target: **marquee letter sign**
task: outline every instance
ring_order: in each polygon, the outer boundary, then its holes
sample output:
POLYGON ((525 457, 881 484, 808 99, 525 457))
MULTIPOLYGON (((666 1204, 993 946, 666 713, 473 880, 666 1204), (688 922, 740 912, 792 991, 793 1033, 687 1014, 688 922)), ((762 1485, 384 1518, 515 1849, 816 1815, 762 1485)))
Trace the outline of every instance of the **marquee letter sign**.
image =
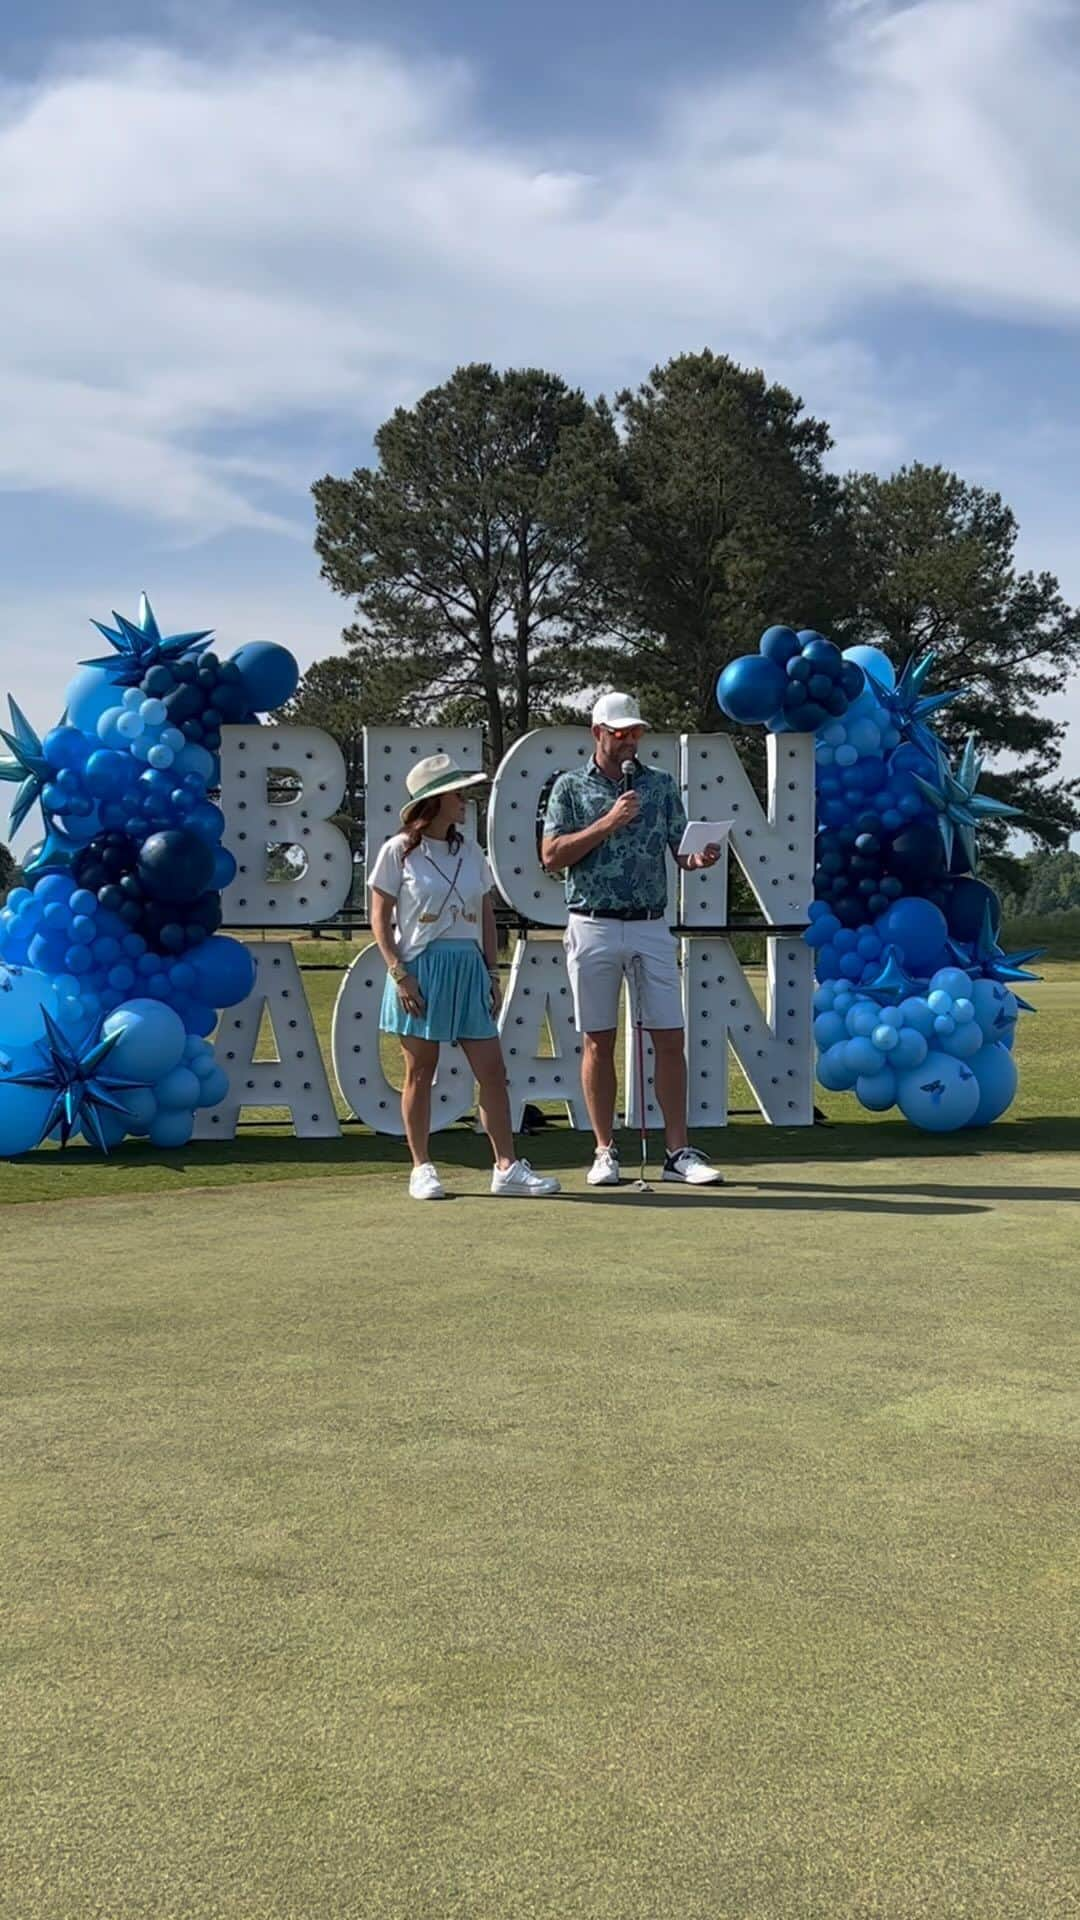
MULTIPOLYGON (((668 914, 680 926, 691 1123, 722 1126, 727 1123, 729 1066, 734 1055, 763 1119, 776 1126, 812 1124, 812 953, 798 936, 813 893, 814 799, 813 739, 808 733, 768 736, 767 805, 762 807, 729 735, 647 735, 641 757, 676 778, 690 818, 732 819, 729 849, 754 893, 766 931, 766 997, 761 1006, 727 936, 728 859, 706 873, 680 875, 672 864, 668 914)), ((529 1101, 562 1101, 572 1126, 588 1125, 579 1083, 580 1043, 575 1035, 560 930, 567 923, 562 887, 539 863, 538 824, 547 790, 558 773, 583 762, 593 748, 586 728, 558 727, 529 732, 509 750, 493 778, 484 836, 500 893, 526 926, 516 939, 500 1025, 516 1126, 529 1101)), ((347 901, 352 875, 348 844, 331 819, 344 797, 345 769, 337 743, 315 727, 227 727, 222 742, 222 806, 238 871, 223 900, 225 920, 234 927, 295 928, 324 922, 347 901), (287 845, 303 855, 292 878, 270 877, 266 850, 287 845)), ((196 1132, 200 1138, 231 1138, 243 1106, 282 1109, 302 1137, 335 1135, 338 1122, 294 957, 287 943, 257 947, 258 975, 249 1000, 223 1014, 215 1044, 217 1059, 230 1075, 230 1093, 221 1106, 199 1113, 196 1132), (273 1027, 278 1060, 253 1062, 256 1037, 265 1014, 273 1027)), ((372 943, 358 953, 340 988, 333 1018, 332 1056, 339 1092, 350 1113, 382 1133, 401 1134, 400 1102, 382 1067, 377 1023, 385 969, 372 943)), ((367 872, 384 838, 396 830, 405 774, 414 759, 445 750, 470 771, 483 763, 478 729, 373 728, 365 732, 367 872)), ((445 1127, 472 1111, 475 1090, 459 1051, 443 1047, 436 1082, 432 1124, 445 1127)), ((632 1044, 626 1061, 627 1123, 636 1123, 640 1093, 632 1044)), ((648 1123, 660 1118, 650 1091, 648 1123)))

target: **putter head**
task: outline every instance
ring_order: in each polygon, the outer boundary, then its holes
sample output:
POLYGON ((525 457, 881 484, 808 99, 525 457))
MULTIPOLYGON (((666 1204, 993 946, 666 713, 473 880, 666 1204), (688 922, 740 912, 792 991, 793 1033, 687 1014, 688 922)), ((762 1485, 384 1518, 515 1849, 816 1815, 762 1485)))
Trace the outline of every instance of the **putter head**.
POLYGON ((634 1183, 635 1191, 646 1192, 652 1191, 648 1181, 643 1178, 638 1178, 634 1183))

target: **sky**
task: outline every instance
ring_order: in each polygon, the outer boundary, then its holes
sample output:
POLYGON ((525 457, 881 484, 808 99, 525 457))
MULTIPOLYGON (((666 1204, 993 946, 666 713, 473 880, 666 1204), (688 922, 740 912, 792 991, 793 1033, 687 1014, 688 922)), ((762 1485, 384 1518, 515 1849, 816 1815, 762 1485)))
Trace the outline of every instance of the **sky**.
MULTIPOLYGON (((712 346, 793 387, 833 428, 838 469, 938 461, 1003 494, 1021 522, 1021 564, 1055 572, 1069 601, 1080 602, 1080 526, 1073 489, 1080 435, 1080 144, 1080 13, 1071 0, 811 0, 551 0, 533 10, 496 0, 306 0, 303 10, 94 1, 44 0, 10 19, 0 86, 0 680, 42 732, 56 720, 76 661, 101 650, 89 618, 135 612, 145 588, 165 631, 213 627, 224 652, 252 638, 288 644, 303 664, 335 650, 350 610, 318 576, 309 487, 315 478, 371 462, 378 423, 469 360, 548 366, 593 395, 637 382, 670 354, 712 346)), ((1066 771, 1080 776, 1080 723, 1071 729, 1066 771)), ((1080 682, 1064 710, 1080 722, 1080 682)))

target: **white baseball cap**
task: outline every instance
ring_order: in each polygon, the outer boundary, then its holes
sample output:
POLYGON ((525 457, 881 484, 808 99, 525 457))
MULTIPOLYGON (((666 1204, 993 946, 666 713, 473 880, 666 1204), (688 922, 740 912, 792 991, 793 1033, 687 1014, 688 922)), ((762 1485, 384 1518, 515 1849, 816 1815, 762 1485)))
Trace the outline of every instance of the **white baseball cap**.
POLYGON ((617 730, 638 726, 647 729, 651 724, 641 716, 637 700, 632 695, 616 692, 601 695, 592 709, 591 724, 617 730))

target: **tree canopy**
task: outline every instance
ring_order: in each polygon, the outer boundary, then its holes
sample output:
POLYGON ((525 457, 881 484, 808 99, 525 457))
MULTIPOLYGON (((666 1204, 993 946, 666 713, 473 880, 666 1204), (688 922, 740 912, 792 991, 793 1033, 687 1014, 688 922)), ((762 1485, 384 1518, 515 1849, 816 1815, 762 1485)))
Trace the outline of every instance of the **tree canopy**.
POLYGON ((938 467, 913 464, 890 476, 829 471, 830 428, 785 387, 710 350, 674 356, 637 388, 591 402, 552 372, 465 365, 409 408, 399 408, 375 435, 378 465, 315 483, 316 545, 325 577, 356 606, 344 638, 353 677, 325 687, 331 732, 377 720, 482 723, 493 761, 527 727, 577 711, 597 689, 615 685, 637 693, 657 726, 706 730, 727 725, 715 702, 716 675, 775 621, 818 628, 842 644, 866 640, 884 647, 900 666, 911 652, 936 651, 935 688, 963 686, 966 694, 939 717, 951 749, 974 731, 989 763, 984 788, 1022 809, 1024 827, 1041 846, 1061 846, 1080 824, 1080 784, 1060 775, 1065 724, 1045 711, 1080 659, 1080 614, 1065 603, 1055 576, 1017 569, 1017 521, 999 495, 938 467))
POLYGON ((613 510, 614 433, 610 418, 557 376, 533 368, 502 373, 477 363, 460 369, 410 408, 398 408, 375 436, 379 467, 357 469, 348 480, 325 477, 314 485, 317 520, 316 547, 325 577, 356 604, 356 619, 343 636, 349 653, 380 691, 384 718, 484 722, 492 759, 500 759, 510 736, 538 722, 558 695, 564 675, 560 654, 569 632, 592 632, 599 610, 599 587, 583 561, 603 545, 601 523, 613 510))

